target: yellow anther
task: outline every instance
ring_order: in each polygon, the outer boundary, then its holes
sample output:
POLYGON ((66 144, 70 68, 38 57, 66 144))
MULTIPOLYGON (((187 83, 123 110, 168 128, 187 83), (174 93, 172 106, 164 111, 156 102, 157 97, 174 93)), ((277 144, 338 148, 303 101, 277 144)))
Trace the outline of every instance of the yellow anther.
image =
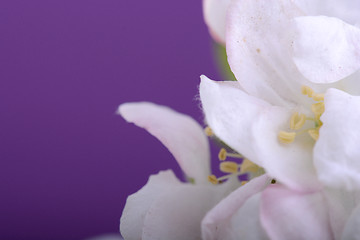
POLYGON ((281 143, 287 143, 285 144, 292 143, 294 141, 296 134, 297 133, 293 132, 280 131, 278 135, 278 138, 281 143))
POLYGON ((245 185, 245 184, 249 182, 247 181, 241 181, 241 186, 245 185))
POLYGON ((313 100, 318 101, 323 101, 324 99, 324 94, 315 94, 312 96, 313 100))
POLYGON ((208 125, 204 130, 206 135, 209 136, 209 137, 214 135, 212 130, 208 125))
POLYGON ((314 92, 313 89, 308 86, 302 86, 301 89, 303 95, 307 95, 308 97, 312 97, 314 92))
POLYGON ((316 129, 312 129, 308 131, 309 135, 316 141, 318 140, 319 136, 319 130, 317 127, 316 129))
POLYGON ((317 102, 319 103, 312 104, 311 107, 312 112, 314 113, 317 118, 325 111, 325 106, 324 102, 317 102))
POLYGON ((244 159, 241 165, 240 170, 241 173, 248 172, 253 172, 253 173, 257 172, 260 168, 260 167, 249 160, 248 159, 244 159))
POLYGON ((306 119, 306 115, 304 114, 300 114, 299 116, 298 112, 296 112, 292 114, 290 122, 290 128, 293 130, 297 130, 301 128, 305 123, 306 119))
POLYGON ((238 164, 235 162, 229 161, 225 161, 227 162, 222 162, 220 165, 220 170, 225 173, 234 173, 238 172, 238 164))
POLYGON ((218 156, 219 160, 222 161, 226 160, 227 154, 227 153, 226 149, 222 148, 219 153, 218 156))
POLYGON ((212 183, 213 184, 218 184, 219 182, 215 175, 209 175, 208 177, 208 181, 212 183))

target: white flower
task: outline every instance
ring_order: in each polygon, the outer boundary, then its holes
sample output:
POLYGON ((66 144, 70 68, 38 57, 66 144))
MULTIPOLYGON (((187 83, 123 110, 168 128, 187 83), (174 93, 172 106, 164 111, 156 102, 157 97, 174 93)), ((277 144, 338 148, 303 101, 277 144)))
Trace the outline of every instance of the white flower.
POLYGON ((226 44, 229 62, 238 82, 214 82, 203 76, 200 87, 200 94, 207 122, 217 136, 235 150, 265 169, 269 175, 293 189, 304 191, 318 190, 324 185, 332 187, 345 188, 349 190, 360 189, 360 129, 357 122, 360 117, 360 97, 347 94, 360 95, 359 73, 360 39, 360 30, 356 27, 360 15, 354 14, 346 15, 344 8, 357 12, 359 8, 354 1, 328 1, 324 4, 320 1, 260 0, 234 0, 229 8, 228 15, 226 44), (306 15, 327 14, 331 17, 306 15), (347 23, 336 17, 344 17, 347 23))
MULTIPOLYGON (((176 112, 166 107, 146 102, 139 103, 126 103, 120 106, 118 111, 127 121, 145 129, 161 141, 173 155, 188 178, 195 183, 184 183, 178 180, 171 170, 162 171, 156 175, 151 175, 146 185, 137 192, 128 197, 120 222, 120 230, 125 240, 137 239, 157 239, 166 240, 201 239, 200 222, 207 212, 225 196, 240 185, 239 181, 235 178, 228 181, 224 184, 218 185, 213 185, 206 180, 210 174, 210 158, 208 141, 201 126, 188 116, 176 112)), ((157 156, 151 156, 150 159, 157 156)))
POLYGON ((309 192, 298 192, 288 188, 280 184, 268 184, 268 177, 265 175, 252 180, 244 186, 237 189, 224 199, 207 214, 202 223, 202 232, 204 240, 215 240, 219 239, 233 240, 240 239, 244 240, 281 239, 293 239, 300 240, 315 239, 320 240, 341 239, 345 240, 354 239, 358 239, 360 232, 359 228, 360 214, 360 196, 358 191, 352 193, 340 190, 332 189, 325 189, 321 191, 309 192))

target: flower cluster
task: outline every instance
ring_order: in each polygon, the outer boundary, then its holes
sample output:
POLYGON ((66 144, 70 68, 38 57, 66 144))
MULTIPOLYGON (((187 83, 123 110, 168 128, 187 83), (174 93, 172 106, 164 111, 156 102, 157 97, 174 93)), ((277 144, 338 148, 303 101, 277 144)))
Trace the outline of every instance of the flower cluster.
POLYGON ((360 119, 360 5, 357 1, 307 0, 203 0, 205 20, 214 39, 225 46, 230 67, 238 81, 214 81, 202 75, 199 91, 208 134, 221 140, 232 152, 220 151, 220 169, 229 175, 217 177, 210 172, 210 159, 208 139, 201 126, 189 117, 162 106, 146 103, 127 103, 119 106, 119 112, 126 120, 146 129, 163 143, 173 155, 188 178, 188 183, 180 182, 170 170, 153 175, 142 189, 128 198, 121 220, 120 229, 125 239, 230 239, 360 239, 360 127, 358 123, 360 119), (238 180, 238 175, 252 170, 249 181, 245 184, 238 180), (244 159, 242 165, 225 160, 226 154, 230 157, 240 157, 244 159))

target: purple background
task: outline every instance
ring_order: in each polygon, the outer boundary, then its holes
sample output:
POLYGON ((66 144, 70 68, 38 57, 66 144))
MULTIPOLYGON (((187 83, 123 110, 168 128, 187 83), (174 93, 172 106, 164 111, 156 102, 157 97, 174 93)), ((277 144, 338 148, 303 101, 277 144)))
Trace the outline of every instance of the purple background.
POLYGON ((126 197, 144 185, 149 175, 168 168, 179 169, 169 152, 154 138, 141 129, 127 123, 115 113, 119 103, 145 100, 169 106, 202 122, 202 116, 195 98, 200 75, 204 73, 212 78, 219 79, 212 54, 212 43, 202 17, 201 0, 174 1, 164 0, 153 1, 111 0, 0 0, 0 7, 0 182, 0 239, 81 239, 102 233, 118 231, 119 220, 126 197))

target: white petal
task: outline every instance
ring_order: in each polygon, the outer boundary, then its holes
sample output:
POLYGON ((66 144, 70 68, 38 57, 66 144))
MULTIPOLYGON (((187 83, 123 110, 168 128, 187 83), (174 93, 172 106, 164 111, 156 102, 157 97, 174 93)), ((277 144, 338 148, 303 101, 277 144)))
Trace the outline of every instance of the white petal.
POLYGON ((360 189, 360 149, 359 145, 360 139, 360 130, 359 126, 360 112, 360 96, 352 96, 339 90, 333 89, 329 89, 325 96, 325 111, 321 118, 323 125, 320 130, 320 136, 314 148, 314 161, 320 180, 329 187, 345 188, 349 190, 360 189))
POLYGON ((235 239, 239 239, 237 234, 239 234, 236 224, 232 220, 233 216, 236 215, 234 221, 239 220, 238 217, 240 217, 237 212, 245 203, 248 199, 264 189, 270 181, 268 176, 264 175, 253 179, 250 182, 239 188, 233 192, 218 204, 210 211, 206 215, 202 222, 202 236, 204 240, 210 240, 225 239, 230 240, 235 239))
POLYGON ((144 187, 137 192, 131 195, 127 199, 126 204, 121 217, 120 224, 120 229, 121 233, 126 240, 136 240, 141 239, 144 222, 145 217, 151 206, 157 199, 162 198, 164 194, 173 191, 181 186, 183 183, 179 182, 171 170, 169 170, 158 173, 160 174, 150 176, 149 180, 144 187))
POLYGON ((203 0, 203 12, 205 20, 210 32, 215 40, 219 42, 220 43, 225 44, 225 35, 226 15, 227 9, 231 1, 232 0, 203 0))
POLYGON ((296 26, 297 34, 294 40, 294 60, 299 70, 306 78, 315 83, 331 83, 342 79, 357 71, 360 67, 360 29, 346 23, 339 19, 322 16, 309 16, 305 17, 299 17, 294 20, 296 26))
POLYGON ((334 0, 292 0, 304 11, 305 15, 318 16, 322 15, 324 16, 335 17, 354 25, 358 25, 360 22, 360 1, 348 0, 340 0, 342 1, 334 0))
POLYGON ((360 205, 358 205, 356 209, 353 212, 351 216, 347 222, 343 233, 342 240, 358 240, 360 235, 360 227, 359 229, 360 223, 360 205))
POLYGON ((207 183, 207 177, 210 173, 210 154, 208 141, 201 126, 189 116, 176 112, 168 107, 162 106, 147 102, 141 102, 137 103, 125 103, 120 106, 118 112, 129 122, 135 123, 136 125, 145 129, 161 141, 169 150, 173 155, 186 175, 191 178, 195 179, 195 183, 207 183))
POLYGON ((344 229, 344 227, 348 219, 355 208, 360 202, 360 191, 354 191, 350 192, 343 189, 338 189, 328 188, 324 191, 327 203, 331 227, 333 231, 334 239, 340 239, 344 229))
MULTIPOLYGON (((154 201, 146 215, 144 222, 142 240, 152 240, 156 239, 163 240, 196 240, 201 239, 201 221, 208 211, 231 191, 234 189, 234 182, 229 181, 224 184, 218 185, 200 185, 184 184, 171 191, 169 191, 154 201)), ((237 187, 239 182, 235 181, 237 187)))
POLYGON ((289 106, 293 102, 302 102, 304 98, 300 92, 301 86, 307 82, 297 69, 292 59, 292 51, 293 31, 290 19, 297 16, 302 15, 297 6, 293 6, 292 1, 268 0, 234 0, 229 8, 228 15, 226 43, 229 64, 237 79, 246 92, 252 95, 263 99, 273 104, 280 106, 289 106))
MULTIPOLYGON (((270 239, 262 226, 260 219, 260 211, 261 193, 257 193, 257 194, 249 198, 242 207, 238 209, 231 219, 231 227, 234 232, 234 236, 233 240, 263 240, 270 239)), ((220 238, 223 239, 229 239, 227 238, 220 238)))
POLYGON ((284 108, 273 106, 262 100, 248 95, 241 90, 237 82, 219 82, 211 81, 203 75, 200 87, 200 95, 204 112, 209 125, 217 136, 232 148, 265 169, 269 175, 289 186, 301 190, 309 190, 319 187, 314 167, 312 163, 312 140, 307 136, 301 136, 291 144, 286 145, 279 142, 277 136, 280 130, 286 130, 291 116, 292 112, 284 108))
POLYGON ((260 212, 261 210, 261 221, 263 226, 271 239, 284 240, 292 239, 293 240, 306 240, 311 239, 324 240, 333 239, 329 221, 327 213, 327 209, 324 198, 321 192, 313 193, 301 193, 290 190, 280 185, 276 184, 268 187, 264 192, 263 191, 260 212))

